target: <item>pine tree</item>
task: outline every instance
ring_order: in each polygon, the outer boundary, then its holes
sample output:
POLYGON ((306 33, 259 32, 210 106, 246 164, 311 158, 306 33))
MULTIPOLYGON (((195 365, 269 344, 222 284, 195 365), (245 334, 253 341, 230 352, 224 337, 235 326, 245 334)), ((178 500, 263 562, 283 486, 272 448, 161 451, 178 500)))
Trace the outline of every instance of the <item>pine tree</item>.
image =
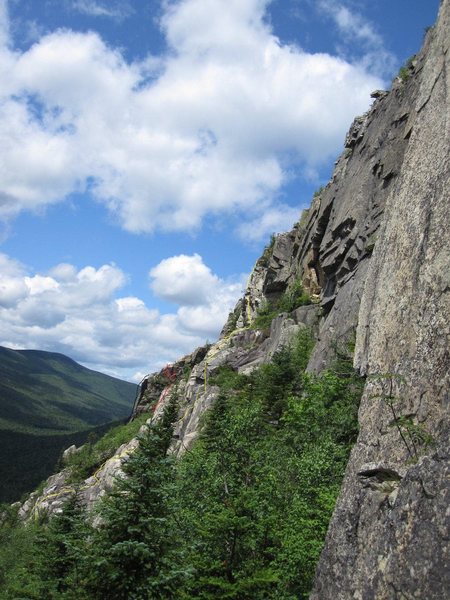
POLYGON ((100 511, 101 524, 92 540, 93 553, 88 588, 94 598, 123 599, 154 599, 173 598, 173 590, 180 577, 180 570, 177 566, 175 543, 176 531, 172 528, 170 502, 170 482, 173 477, 173 461, 167 454, 172 436, 172 422, 176 413, 175 399, 171 399, 159 423, 152 423, 140 437, 138 449, 129 457, 123 468, 125 476, 117 480, 116 486, 102 504, 100 511))
POLYGON ((58 599, 63 598, 77 600, 87 597, 82 590, 83 585, 82 566, 88 550, 93 531, 86 514, 79 501, 78 497, 75 495, 66 502, 61 513, 53 516, 37 536, 36 549, 40 558, 36 571, 39 578, 42 582, 45 591, 43 597, 47 599, 51 598, 58 599))

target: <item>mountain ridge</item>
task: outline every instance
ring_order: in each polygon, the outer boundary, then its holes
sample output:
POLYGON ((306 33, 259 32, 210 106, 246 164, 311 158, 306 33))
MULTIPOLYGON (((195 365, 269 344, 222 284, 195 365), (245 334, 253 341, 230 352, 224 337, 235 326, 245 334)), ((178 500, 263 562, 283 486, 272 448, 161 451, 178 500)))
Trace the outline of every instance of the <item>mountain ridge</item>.
POLYGON ((56 433, 75 431, 110 421, 126 418, 129 414, 136 389, 135 385, 85 367, 63 354, 36 350, 17 350, 0 347, 0 427, 26 433, 43 433, 43 429, 56 433), (8 406, 8 399, 14 402, 14 406, 8 406), (45 410, 52 413, 46 415, 45 410))
POLYGON ((15 501, 25 492, 30 491, 54 470, 59 456, 66 446, 83 444, 89 434, 101 435, 112 425, 129 417, 136 390, 135 385, 86 368, 64 354, 35 350, 15 350, 0 346, 0 478, 2 482, 0 501, 15 501))

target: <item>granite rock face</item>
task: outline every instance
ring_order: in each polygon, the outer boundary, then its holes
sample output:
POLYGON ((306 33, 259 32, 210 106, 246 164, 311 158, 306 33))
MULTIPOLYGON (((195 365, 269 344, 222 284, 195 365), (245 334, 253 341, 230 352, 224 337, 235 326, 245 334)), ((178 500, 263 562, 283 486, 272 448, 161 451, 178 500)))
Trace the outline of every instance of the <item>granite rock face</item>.
MULTIPOLYGON (((263 330, 239 327, 222 336, 216 343, 198 348, 192 353, 167 366, 158 373, 154 373, 144 378, 139 387, 132 418, 143 413, 149 413, 148 423, 160 417, 173 392, 177 395, 179 409, 171 451, 179 457, 190 447, 200 432, 201 419, 217 398, 219 388, 214 385, 214 377, 224 365, 240 373, 249 373, 258 366, 269 361, 276 351, 289 344, 294 335, 303 328, 317 333, 318 306, 302 306, 290 313, 279 314, 272 322, 270 328, 263 330)), ((48 479, 41 494, 33 493, 20 509, 21 518, 26 519, 38 513, 54 514, 60 512, 67 499, 76 493, 84 506, 89 510, 114 484, 115 479, 123 475, 122 465, 138 445, 139 441, 135 438, 123 445, 86 480, 76 484, 70 483, 70 472, 66 469, 48 479)), ((67 455, 77 450, 72 447, 67 455)))
MULTIPOLYGON (((353 122, 329 184, 315 194, 310 207, 291 231, 274 237, 255 266, 242 299, 236 305, 215 344, 202 347, 163 370, 143 379, 133 413, 149 412, 149 418, 158 419, 173 390, 177 393, 180 408, 171 450, 180 457, 199 434, 202 417, 218 397, 214 377, 223 366, 245 374, 271 358, 298 331, 307 327, 317 340, 308 367, 311 372, 323 371, 334 357, 337 349, 355 345, 355 366, 367 379, 359 413, 360 433, 349 462, 341 492, 317 570, 311 600, 443 600, 450 590, 449 538, 450 474, 449 460, 450 346, 450 104, 448 94, 449 78, 450 0, 442 1, 438 24, 428 33, 423 49, 388 91, 375 90, 371 108, 353 122), (312 304, 278 315, 266 329, 255 329, 254 320, 265 305, 276 306, 277 301, 301 283, 312 304)), ((138 442, 133 439, 78 489, 90 508, 120 474, 122 463, 138 442)), ((68 493, 64 471, 49 480, 41 497, 34 496, 21 508, 24 518, 42 506, 50 512, 59 510, 68 493)))
POLYGON ((312 600, 357 600, 414 598, 427 600, 448 598, 450 587, 449 535, 450 529, 449 405, 450 393, 450 112, 449 84, 450 80, 450 2, 443 1, 438 24, 429 34, 424 49, 414 61, 410 78, 393 92, 410 99, 407 113, 398 113, 408 142, 402 161, 395 166, 396 174, 385 202, 384 213, 362 291, 356 339, 355 366, 368 377, 359 415, 361 433, 351 455, 344 483, 319 566, 312 600))

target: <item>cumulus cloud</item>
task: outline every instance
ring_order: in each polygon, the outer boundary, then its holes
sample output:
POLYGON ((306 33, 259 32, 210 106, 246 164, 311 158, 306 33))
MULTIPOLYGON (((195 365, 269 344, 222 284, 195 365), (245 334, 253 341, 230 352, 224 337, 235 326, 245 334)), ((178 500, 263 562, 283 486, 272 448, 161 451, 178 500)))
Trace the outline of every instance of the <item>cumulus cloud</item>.
MULTIPOLYGON (((288 169, 314 169, 337 153, 352 117, 366 109, 370 92, 382 82, 365 67, 327 54, 310 54, 297 47, 281 44, 264 18, 268 0, 229 0, 224 12, 222 0, 186 0, 167 4, 161 25, 170 50, 163 57, 149 57, 141 63, 128 63, 119 51, 107 45, 97 34, 59 30, 44 36, 26 52, 10 51, 4 43, 0 51, 0 217, 10 219, 23 210, 40 210, 67 197, 73 191, 87 191, 116 215, 122 226, 133 233, 160 230, 196 230, 208 215, 238 214, 242 220, 255 221, 270 209, 274 220, 283 219, 283 209, 276 204, 276 196, 286 180, 288 169)), ((91 0, 78 0, 77 7, 111 10, 118 5, 91 0)), ((3 0, 0 19, 7 23, 6 4, 3 0)), ((7 25, 0 29, 6 40, 7 25)))
POLYGON ((191 256, 181 255, 162 260, 159 264, 150 271, 151 287, 156 296, 180 305, 190 305, 197 306, 208 303, 212 294, 220 287, 220 281, 203 262, 202 257, 197 254, 191 256))
POLYGON ((234 306, 238 298, 242 295, 246 277, 243 275, 237 280, 226 281, 218 277, 204 263, 201 255, 195 254, 191 256, 179 255, 163 260, 150 271, 150 285, 156 296, 175 303, 179 305, 176 317, 179 328, 184 331, 198 334, 213 340, 224 325, 229 312, 234 306))
POLYGON ((238 232, 241 238, 251 242, 261 242, 261 240, 267 240, 271 234, 283 232, 291 229, 294 224, 300 218, 300 211, 287 206, 279 205, 281 206, 268 208, 264 213, 253 220, 243 222, 238 228, 238 232))
POLYGON ((211 272, 198 255, 173 257, 163 261, 153 269, 152 279, 162 296, 166 296, 171 286, 179 290, 171 299, 180 305, 175 312, 164 314, 157 310, 148 308, 141 298, 119 295, 127 280, 126 275, 116 265, 104 265, 98 268, 90 266, 78 269, 67 263, 57 265, 45 273, 30 273, 28 269, 4 254, 0 254, 0 319, 2 323, 0 345, 15 348, 34 348, 62 352, 92 368, 130 379, 141 379, 141 374, 159 369, 167 362, 176 359, 204 342, 206 338, 216 339, 228 313, 242 292, 242 280, 224 281, 211 272), (191 292, 195 279, 199 288, 207 294, 207 300, 191 292), (180 273, 184 283, 176 288, 180 273), (193 267, 190 282, 187 264, 193 267))

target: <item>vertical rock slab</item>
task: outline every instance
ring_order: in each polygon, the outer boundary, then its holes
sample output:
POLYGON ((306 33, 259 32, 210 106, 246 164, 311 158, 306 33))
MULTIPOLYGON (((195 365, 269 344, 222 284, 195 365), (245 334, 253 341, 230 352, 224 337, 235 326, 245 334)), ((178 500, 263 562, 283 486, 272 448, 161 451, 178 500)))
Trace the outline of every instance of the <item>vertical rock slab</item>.
POLYGON ((408 119, 407 134, 409 141, 399 172, 386 203, 383 220, 369 266, 360 306, 356 345, 355 364, 368 378, 360 409, 360 435, 351 455, 342 489, 317 571, 311 600, 388 600, 401 599, 442 600, 450 595, 449 535, 450 531, 449 403, 450 399, 450 70, 450 1, 441 2, 438 24, 428 36, 423 52, 417 59, 414 77, 404 84, 404 94, 412 94, 414 105, 408 119))

